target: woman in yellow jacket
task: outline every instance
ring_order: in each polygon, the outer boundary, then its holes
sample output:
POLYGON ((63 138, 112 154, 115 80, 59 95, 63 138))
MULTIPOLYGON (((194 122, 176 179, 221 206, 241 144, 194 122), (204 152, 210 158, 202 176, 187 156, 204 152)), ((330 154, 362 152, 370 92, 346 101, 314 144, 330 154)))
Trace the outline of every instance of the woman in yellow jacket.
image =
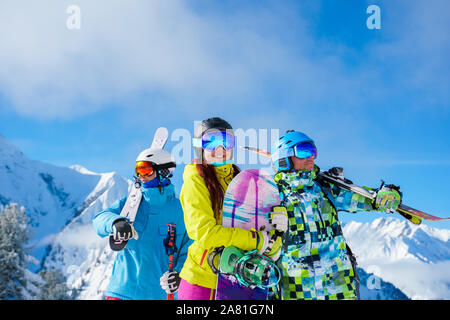
MULTIPOLYGON (((208 254, 216 248, 223 246, 235 246, 244 250, 252 250, 256 248, 259 252, 264 253, 271 257, 277 258, 281 250, 281 237, 269 246, 269 240, 273 234, 254 230, 250 231, 237 228, 222 227, 222 205, 225 192, 229 183, 240 171, 238 167, 230 162, 233 156, 234 138, 232 127, 224 120, 220 118, 210 118, 201 122, 194 134, 194 149, 197 157, 196 162, 186 165, 183 175, 183 184, 180 195, 180 201, 183 209, 186 228, 189 237, 194 240, 193 244, 189 247, 186 261, 180 273, 181 282, 179 286, 178 295, 178 300, 214 300, 217 277, 212 271, 207 261, 208 254)), ((285 222, 283 217, 273 217, 272 223, 282 229, 282 225, 287 222, 287 215, 285 222)))

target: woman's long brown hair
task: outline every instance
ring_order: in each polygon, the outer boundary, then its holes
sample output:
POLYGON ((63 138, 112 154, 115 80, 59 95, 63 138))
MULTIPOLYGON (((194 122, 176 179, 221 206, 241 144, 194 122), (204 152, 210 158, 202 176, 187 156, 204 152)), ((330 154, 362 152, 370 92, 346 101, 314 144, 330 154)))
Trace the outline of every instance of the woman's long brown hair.
MULTIPOLYGON (((220 214, 223 204, 224 196, 224 192, 218 179, 216 175, 215 170, 213 165, 204 162, 200 163, 196 163, 196 167, 199 174, 204 180, 207 188, 209 192, 213 210, 216 220, 219 220, 220 214)), ((240 172, 240 168, 233 164, 233 178, 240 172)))

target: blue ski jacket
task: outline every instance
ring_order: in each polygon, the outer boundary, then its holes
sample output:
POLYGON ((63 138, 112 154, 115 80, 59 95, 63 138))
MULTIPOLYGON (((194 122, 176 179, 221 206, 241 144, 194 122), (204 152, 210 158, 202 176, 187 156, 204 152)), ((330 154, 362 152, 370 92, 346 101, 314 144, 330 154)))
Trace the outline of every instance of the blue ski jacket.
MULTIPOLYGON (((143 197, 133 225, 138 234, 138 240, 134 239, 129 240, 125 248, 117 253, 114 263, 109 285, 104 295, 127 300, 166 300, 167 294, 160 286, 160 278, 164 272, 168 271, 169 258, 166 253, 163 241, 168 233, 168 223, 176 223, 176 243, 178 250, 174 255, 174 270, 180 271, 186 258, 188 246, 192 243, 189 239, 185 230, 183 214, 179 199, 175 197, 174 186, 170 184, 162 188, 161 194, 158 188, 142 188, 143 197)), ((98 236, 105 237, 112 233, 112 227, 114 222, 125 217, 120 216, 121 211, 125 204, 127 196, 116 202, 110 207, 97 214, 93 219, 93 225, 98 236)))

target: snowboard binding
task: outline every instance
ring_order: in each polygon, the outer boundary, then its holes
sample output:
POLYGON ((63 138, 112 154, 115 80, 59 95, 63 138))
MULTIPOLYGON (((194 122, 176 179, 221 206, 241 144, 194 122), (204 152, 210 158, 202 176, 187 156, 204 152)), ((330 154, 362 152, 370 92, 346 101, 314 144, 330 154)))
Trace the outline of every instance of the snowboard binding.
POLYGON ((220 273, 232 276, 243 286, 253 289, 257 287, 263 289, 274 287, 278 284, 281 278, 281 272, 273 260, 261 254, 259 254, 257 250, 253 250, 246 252, 234 246, 228 247, 221 247, 212 252, 208 256, 208 263, 215 274, 220 273), (214 258, 219 254, 221 255, 218 268, 215 267, 214 262, 214 258))

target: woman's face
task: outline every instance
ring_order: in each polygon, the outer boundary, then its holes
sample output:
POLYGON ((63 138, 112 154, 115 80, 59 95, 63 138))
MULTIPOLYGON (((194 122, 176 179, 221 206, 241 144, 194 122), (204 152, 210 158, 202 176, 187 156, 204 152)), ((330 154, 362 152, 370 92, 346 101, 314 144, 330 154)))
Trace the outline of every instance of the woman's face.
POLYGON ((232 159, 233 153, 233 149, 229 150, 227 150, 222 146, 218 146, 215 150, 211 151, 203 149, 203 157, 208 163, 224 161, 232 159))
POLYGON ((139 174, 138 176, 139 180, 143 183, 153 180, 156 176, 156 172, 154 172, 150 175, 141 175, 139 174))

